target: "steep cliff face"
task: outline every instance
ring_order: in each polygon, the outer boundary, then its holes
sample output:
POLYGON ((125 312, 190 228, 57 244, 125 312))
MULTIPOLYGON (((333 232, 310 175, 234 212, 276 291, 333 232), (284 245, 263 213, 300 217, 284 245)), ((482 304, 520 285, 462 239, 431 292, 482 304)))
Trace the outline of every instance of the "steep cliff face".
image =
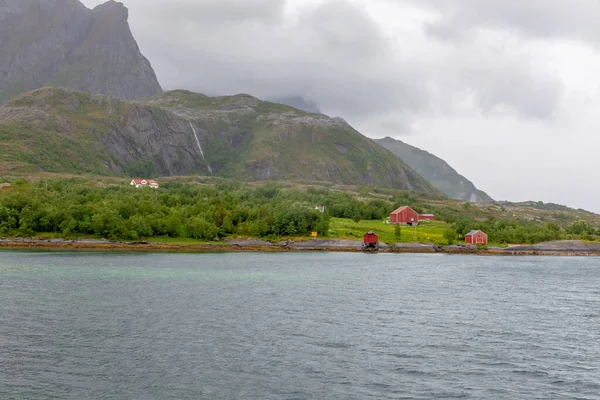
POLYGON ((44 88, 18 97, 0 106, 0 163, 17 163, 45 171, 85 172, 124 175, 134 166, 152 166, 160 175, 213 174, 219 176, 249 180, 303 180, 374 186, 422 191, 437 195, 443 195, 394 155, 359 133, 342 120, 305 112, 284 105, 264 102, 247 95, 213 98, 185 91, 175 91, 132 102, 63 89, 44 88))
POLYGON ((32 6, 38 0, 0 0, 0 23, 4 21, 4 19, 8 17, 13 14, 18 14, 23 12, 32 6))
POLYGON ((474 202, 489 202, 493 201, 491 197, 484 192, 476 188, 474 184, 466 178, 460 174, 443 160, 430 153, 405 143, 401 141, 386 137, 387 138, 374 140, 383 147, 389 150, 405 162, 418 173, 426 179, 435 187, 443 192, 448 196, 455 199, 474 202))
POLYGON ((167 111, 138 104, 121 101, 103 96, 59 88, 43 88, 17 97, 0 106, 0 163, 16 163, 34 170, 79 173, 84 172, 121 175, 127 167, 139 163, 151 163, 161 175, 180 175, 207 171, 206 165, 194 149, 196 145, 188 121, 167 111))
POLYGON ((243 95, 213 98, 185 91, 173 91, 142 100, 144 104, 163 109, 189 120, 205 141, 204 153, 212 168, 225 176, 261 180, 267 179, 321 181, 349 184, 375 186, 440 193, 408 166, 392 154, 361 134, 341 119, 302 111, 286 105, 261 101, 249 95, 243 95))
POLYGON ((130 99, 157 94, 162 91, 149 61, 141 54, 127 23, 128 11, 121 3, 111 1, 90 10, 77 0, 0 0, 0 102, 21 93, 45 86, 59 86, 101 94, 121 99, 130 99))

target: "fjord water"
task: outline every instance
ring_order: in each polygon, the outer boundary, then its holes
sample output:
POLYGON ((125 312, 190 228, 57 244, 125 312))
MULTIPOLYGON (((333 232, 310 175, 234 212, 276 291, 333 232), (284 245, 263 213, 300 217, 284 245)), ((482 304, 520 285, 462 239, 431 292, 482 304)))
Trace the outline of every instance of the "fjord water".
POLYGON ((497 399, 598 398, 600 391, 600 258, 477 257, 473 256, 315 253, 298 254, 153 254, 14 252, 0 252, 0 399, 339 399, 454 398, 497 399))

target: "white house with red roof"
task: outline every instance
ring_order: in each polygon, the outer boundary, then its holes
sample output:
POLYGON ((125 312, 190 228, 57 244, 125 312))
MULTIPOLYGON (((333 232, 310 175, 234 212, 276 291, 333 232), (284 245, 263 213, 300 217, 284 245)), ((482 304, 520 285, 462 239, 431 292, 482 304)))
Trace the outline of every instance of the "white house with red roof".
POLYGON ((130 184, 131 186, 135 186, 137 188, 148 187, 156 189, 160 188, 159 187, 158 183, 156 181, 149 179, 133 179, 130 184))

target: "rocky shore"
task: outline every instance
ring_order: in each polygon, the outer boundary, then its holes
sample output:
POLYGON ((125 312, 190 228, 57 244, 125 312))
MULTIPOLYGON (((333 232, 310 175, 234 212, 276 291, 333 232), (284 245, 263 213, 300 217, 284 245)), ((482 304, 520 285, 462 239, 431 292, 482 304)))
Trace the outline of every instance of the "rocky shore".
MULTIPOLYGON (((339 252, 363 252, 362 242, 349 240, 315 240, 270 242, 256 239, 237 239, 211 243, 197 244, 177 244, 141 242, 123 242, 93 239, 70 240, 66 239, 14 238, 0 238, 0 248, 13 249, 86 250, 145 251, 231 252, 289 252, 312 251, 339 252)), ((580 241, 556 241, 533 245, 515 246, 507 248, 493 247, 479 248, 475 246, 462 244, 443 246, 425 243, 401 243, 390 245, 381 242, 377 251, 381 253, 431 253, 454 254, 497 255, 529 255, 552 256, 600 256, 600 243, 592 243, 580 241)))

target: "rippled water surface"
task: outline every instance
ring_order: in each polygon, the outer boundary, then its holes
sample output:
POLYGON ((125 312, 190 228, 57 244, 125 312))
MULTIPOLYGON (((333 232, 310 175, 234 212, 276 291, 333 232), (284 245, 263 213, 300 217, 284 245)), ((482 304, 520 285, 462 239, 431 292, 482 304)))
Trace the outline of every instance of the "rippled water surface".
POLYGON ((0 252, 0 399, 385 399, 414 398, 533 399, 600 398, 600 258, 515 258, 433 255, 357 254, 316 253, 304 254, 141 254, 0 252))

